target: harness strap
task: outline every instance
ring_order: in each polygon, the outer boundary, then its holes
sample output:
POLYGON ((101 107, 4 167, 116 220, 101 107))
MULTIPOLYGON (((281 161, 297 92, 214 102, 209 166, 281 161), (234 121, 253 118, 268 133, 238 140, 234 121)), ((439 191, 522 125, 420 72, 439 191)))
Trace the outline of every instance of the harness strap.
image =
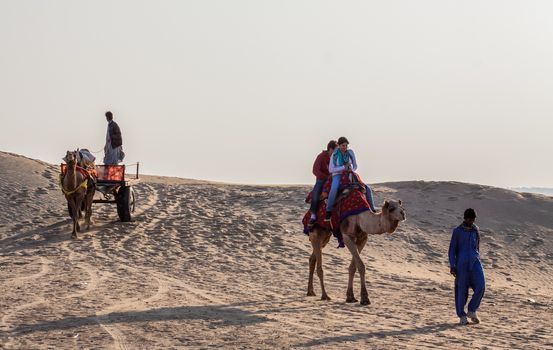
POLYGON ((64 176, 61 174, 60 173, 59 180, 59 185, 62 191, 65 195, 70 195, 76 192, 81 188, 87 189, 88 185, 88 178, 84 178, 86 179, 78 186, 73 190, 71 191, 66 190, 63 186, 63 182, 64 176))

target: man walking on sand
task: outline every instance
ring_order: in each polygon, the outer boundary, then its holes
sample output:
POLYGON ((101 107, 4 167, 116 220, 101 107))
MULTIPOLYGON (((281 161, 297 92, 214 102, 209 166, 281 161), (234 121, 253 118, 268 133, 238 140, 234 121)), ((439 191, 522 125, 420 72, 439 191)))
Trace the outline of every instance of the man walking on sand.
POLYGON ((117 123, 113 119, 113 113, 109 111, 105 113, 108 124, 106 139, 106 143, 104 149, 105 156, 104 159, 104 164, 109 165, 116 165, 123 160, 125 155, 122 149, 122 136, 121 131, 117 123))
POLYGON ((485 279, 482 265, 480 260, 479 245, 480 242, 479 229, 474 223, 477 216, 474 209, 470 208, 465 210, 463 223, 454 229, 449 248, 449 258, 450 272, 455 278, 455 288, 454 288, 456 312, 460 320, 460 325, 468 325, 468 318, 474 323, 480 323, 480 320, 476 314, 484 294, 485 288, 485 279), (468 313, 465 313, 465 308, 468 298, 469 286, 473 291, 473 295, 468 306, 468 313))

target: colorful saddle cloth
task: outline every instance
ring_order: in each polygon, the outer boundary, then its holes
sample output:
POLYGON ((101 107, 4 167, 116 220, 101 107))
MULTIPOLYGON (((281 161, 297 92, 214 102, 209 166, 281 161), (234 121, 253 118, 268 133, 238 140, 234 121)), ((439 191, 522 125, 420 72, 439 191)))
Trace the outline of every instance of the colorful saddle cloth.
MULTIPOLYGON (((85 177, 91 179, 95 181, 98 177, 97 172, 95 166, 94 168, 86 169, 78 165, 75 169, 85 177)), ((64 178, 67 172, 67 165, 65 164, 61 164, 61 174, 64 178)))
MULTIPOLYGON (((309 224, 311 213, 309 209, 305 215, 302 222, 304 226, 304 233, 308 235, 313 230, 315 226, 331 230, 333 234, 337 239, 339 243, 339 248, 344 246, 342 235, 340 229, 341 222, 348 217, 371 209, 365 194, 365 186, 358 175, 354 173, 344 173, 341 178, 339 193, 333 209, 330 223, 324 221, 326 210, 326 200, 322 199, 319 204, 316 223, 311 228, 309 224)), ((320 196, 325 199, 327 194, 330 190, 330 181, 328 181, 323 188, 323 195, 320 196)), ((310 202, 311 192, 305 200, 310 202)))

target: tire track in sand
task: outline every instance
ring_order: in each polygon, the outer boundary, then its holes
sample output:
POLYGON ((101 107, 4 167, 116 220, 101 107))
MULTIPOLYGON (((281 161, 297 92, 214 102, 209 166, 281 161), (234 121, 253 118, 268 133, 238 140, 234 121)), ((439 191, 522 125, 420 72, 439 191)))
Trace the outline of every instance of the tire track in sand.
MULTIPOLYGON (((46 258, 41 256, 40 259, 41 265, 41 269, 38 273, 28 276, 20 277, 16 278, 11 282, 16 284, 23 283, 27 280, 32 279, 32 281, 36 283, 36 281, 50 272, 50 267, 51 261, 46 258)), ((0 321, 3 328, 7 327, 6 321, 13 315, 18 313, 19 311, 42 304, 46 301, 41 294, 35 301, 26 303, 15 307, 6 311, 6 312, 2 317, 0 321)))

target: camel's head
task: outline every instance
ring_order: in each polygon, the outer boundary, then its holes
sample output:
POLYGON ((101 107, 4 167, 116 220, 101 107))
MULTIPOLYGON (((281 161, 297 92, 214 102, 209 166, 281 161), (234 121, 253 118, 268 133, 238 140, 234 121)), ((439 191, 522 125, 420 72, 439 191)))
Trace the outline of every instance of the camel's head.
POLYGON ((402 221, 406 220, 406 214, 405 210, 402 205, 403 204, 401 200, 396 201, 390 200, 391 201, 386 200, 382 208, 383 215, 389 218, 391 222, 395 224, 394 231, 398 223, 402 221))
POLYGON ((76 151, 70 152, 72 151, 68 151, 67 150, 66 155, 63 159, 66 163, 71 165, 77 162, 78 152, 76 151))

